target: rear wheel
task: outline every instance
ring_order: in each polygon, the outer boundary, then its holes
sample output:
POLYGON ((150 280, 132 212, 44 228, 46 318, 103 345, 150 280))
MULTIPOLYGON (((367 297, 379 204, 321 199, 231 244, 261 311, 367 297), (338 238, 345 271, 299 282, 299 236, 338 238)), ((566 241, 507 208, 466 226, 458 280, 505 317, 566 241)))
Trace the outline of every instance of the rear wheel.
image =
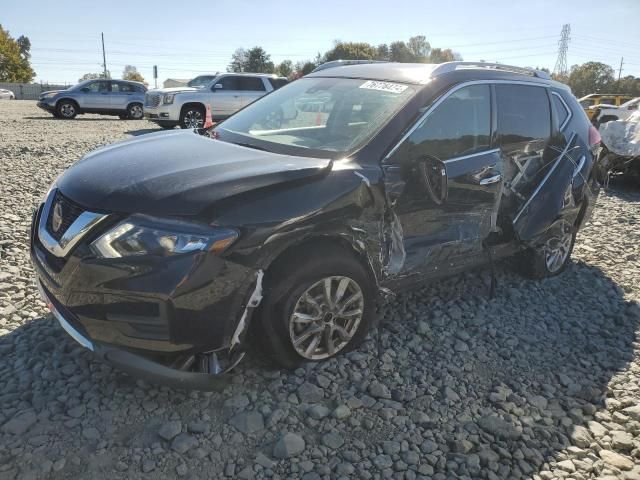
POLYGON ((190 129, 201 128, 204 126, 205 118, 205 111, 203 107, 195 105, 191 106, 187 106, 183 108, 180 117, 180 127, 184 129, 190 129))
POLYGON ((75 118, 78 113, 78 107, 76 103, 72 101, 68 100, 62 100, 57 104, 56 108, 56 112, 59 118, 67 119, 71 119, 75 118))
POLYGON ((517 266, 519 271, 528 277, 537 279, 554 276, 559 274, 566 269, 569 262, 574 245, 576 236, 576 232, 572 225, 568 222, 563 222, 560 226, 556 228, 549 234, 541 245, 535 248, 531 248, 519 255, 517 266))
POLYGON ((143 108, 142 104, 138 103, 133 103, 127 107, 127 118, 134 120, 141 120, 143 117, 143 108))
POLYGON ((375 290, 364 267, 351 255, 338 248, 330 248, 313 256, 297 254, 290 257, 272 272, 268 272, 268 284, 259 317, 260 327, 264 333, 262 342, 269 356, 283 368, 294 368, 303 362, 324 360, 354 348, 364 339, 374 319, 375 290))

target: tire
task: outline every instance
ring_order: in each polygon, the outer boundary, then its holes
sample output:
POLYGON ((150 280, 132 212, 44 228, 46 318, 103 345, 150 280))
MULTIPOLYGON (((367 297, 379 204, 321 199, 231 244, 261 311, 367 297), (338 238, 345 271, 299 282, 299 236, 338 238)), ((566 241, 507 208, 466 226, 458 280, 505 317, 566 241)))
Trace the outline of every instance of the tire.
POLYGON ((78 113, 78 105, 74 101, 68 100, 61 100, 56 106, 56 113, 58 114, 58 118, 67 119, 71 119, 75 118, 78 113))
POLYGON ((133 120, 142 120, 144 116, 143 108, 142 104, 138 103, 134 103, 127 106, 127 111, 126 118, 133 120))
POLYGON ((173 123, 156 122, 161 128, 166 129, 173 129, 176 125, 173 123))
POLYGON ((558 275, 564 271, 569 263, 575 242, 577 230, 567 222, 565 222, 548 235, 540 246, 534 248, 530 248, 519 254, 516 258, 516 267, 518 272, 529 278, 536 279, 541 279, 558 275))
POLYGON ((295 252, 266 274, 264 299, 256 319, 258 326, 257 331, 261 349, 280 367, 293 369, 304 362, 324 360, 357 347, 364 339, 370 327, 374 324, 376 291, 364 266, 352 255, 338 247, 323 247, 310 256, 308 250, 295 252), (346 286, 340 299, 330 308, 323 293, 327 279, 331 279, 331 297, 336 298, 342 285, 346 286), (332 316, 341 309, 352 314, 342 318, 332 316), (326 345, 330 334, 333 351, 326 345), (301 342, 295 348, 293 339, 297 339, 301 342), (316 331, 314 335, 307 335, 310 331, 316 331), (320 308, 311 307, 315 302, 320 308))
POLYGON ((194 105, 184 106, 181 112, 179 119, 179 124, 182 129, 191 129, 200 128, 204 125, 205 119, 205 109, 201 106, 194 105))

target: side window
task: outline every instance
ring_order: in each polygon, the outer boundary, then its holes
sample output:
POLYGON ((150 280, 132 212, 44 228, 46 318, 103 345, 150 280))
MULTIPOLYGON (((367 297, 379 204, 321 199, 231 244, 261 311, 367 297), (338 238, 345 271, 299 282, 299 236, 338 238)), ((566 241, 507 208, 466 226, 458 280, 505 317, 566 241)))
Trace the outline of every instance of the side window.
POLYGON ((262 78, 256 77, 238 77, 239 86, 239 90, 248 91, 266 91, 262 78))
MULTIPOLYGON (((135 90, 134 85, 126 83, 120 83, 118 84, 119 88, 119 92, 126 93, 133 93, 135 90)), ((113 88, 113 83, 112 85, 112 90, 113 88)))
POLYGON ((124 91, 120 88, 121 86, 122 85, 117 82, 111 82, 111 91, 115 93, 118 93, 124 91))
POLYGON ((565 104, 557 93, 552 93, 551 98, 554 106, 554 110, 556 117, 556 123, 559 129, 561 128, 570 116, 570 112, 565 104))
POLYGON ((222 90, 239 90, 238 79, 238 77, 232 76, 228 76, 224 77, 219 81, 214 84, 213 89, 217 89, 214 86, 219 84, 222 85, 222 90))
POLYGON ((268 78, 268 80, 273 88, 275 90, 276 90, 287 84, 289 82, 285 79, 277 78, 268 78))
POLYGON ((402 149, 398 151, 408 151, 411 162, 425 155, 431 155, 443 160, 479 152, 489 148, 491 128, 491 110, 490 89, 489 85, 472 85, 458 90, 451 94, 426 117, 406 141, 408 150, 402 149))
POLYGON ((95 81, 97 82, 92 82, 82 87, 87 89, 92 93, 98 93, 100 89, 100 83, 102 82, 95 81))
POLYGON ((502 147, 514 145, 514 149, 519 149, 526 144, 536 144, 534 149, 544 148, 551 134, 551 116, 548 96, 545 88, 521 85, 496 85, 496 100, 498 115, 498 134, 499 142, 502 147))
POLYGON ((110 82, 106 81, 100 81, 98 82, 99 86, 99 91, 100 93, 109 92, 110 90, 110 82))

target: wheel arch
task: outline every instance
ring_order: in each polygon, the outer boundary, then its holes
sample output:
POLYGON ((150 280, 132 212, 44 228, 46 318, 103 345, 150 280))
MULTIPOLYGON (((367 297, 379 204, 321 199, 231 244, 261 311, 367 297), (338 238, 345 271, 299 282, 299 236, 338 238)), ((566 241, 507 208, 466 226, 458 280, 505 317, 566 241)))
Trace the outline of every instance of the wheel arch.
POLYGON ((204 103, 196 101, 191 101, 184 103, 181 107, 180 112, 180 116, 182 116, 186 108, 194 106, 201 108, 204 111, 206 111, 206 107, 205 107, 204 103))
POLYGON ((55 108, 57 109, 60 103, 64 101, 68 101, 74 103, 79 113, 81 109, 78 103, 74 98, 70 97, 64 97, 57 100, 56 99, 55 108))

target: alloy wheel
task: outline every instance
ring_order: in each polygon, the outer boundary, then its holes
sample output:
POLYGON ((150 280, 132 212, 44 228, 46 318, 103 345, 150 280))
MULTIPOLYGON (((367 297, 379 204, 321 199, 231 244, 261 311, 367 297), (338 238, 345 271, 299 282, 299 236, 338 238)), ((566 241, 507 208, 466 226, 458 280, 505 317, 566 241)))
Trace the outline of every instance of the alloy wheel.
POLYGON ((186 128, 200 128, 204 125, 204 121, 202 113, 198 110, 190 110, 185 113, 183 122, 186 128))
POLYGON ((69 118, 74 116, 75 114, 75 108, 73 104, 69 103, 63 103, 60 108, 60 112, 63 117, 69 118))
POLYGON ((569 255, 573 236, 571 230, 568 228, 564 228, 562 235, 552 237, 545 243, 545 261, 547 269, 550 273, 554 273, 560 270, 566 261, 569 255))
POLYGON ((135 120, 140 119, 143 117, 143 110, 142 106, 138 105, 134 105, 129 109, 130 113, 130 117, 135 120))
POLYGON ((364 299, 362 289, 353 279, 343 276, 331 276, 316 282, 303 292, 297 301, 289 320, 289 329, 290 339, 295 350, 302 357, 309 360, 319 360, 331 357, 346 347, 356 333, 363 317, 364 307, 364 299))

